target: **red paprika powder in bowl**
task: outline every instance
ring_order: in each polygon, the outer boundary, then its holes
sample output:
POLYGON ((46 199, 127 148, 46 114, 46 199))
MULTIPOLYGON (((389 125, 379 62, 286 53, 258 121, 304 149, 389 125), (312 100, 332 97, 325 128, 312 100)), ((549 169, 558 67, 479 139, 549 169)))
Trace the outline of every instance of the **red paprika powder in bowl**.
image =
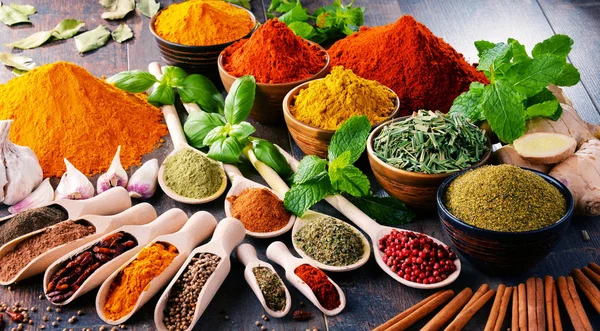
POLYGON ((224 49, 218 60, 219 73, 225 89, 229 90, 235 79, 245 75, 251 75, 255 77, 257 84, 255 102, 250 115, 255 120, 264 124, 283 122, 282 104, 286 94, 295 87, 308 81, 323 77, 329 72, 329 57, 326 51, 320 46, 297 36, 283 23, 274 18, 261 25, 250 38, 243 39, 224 49))

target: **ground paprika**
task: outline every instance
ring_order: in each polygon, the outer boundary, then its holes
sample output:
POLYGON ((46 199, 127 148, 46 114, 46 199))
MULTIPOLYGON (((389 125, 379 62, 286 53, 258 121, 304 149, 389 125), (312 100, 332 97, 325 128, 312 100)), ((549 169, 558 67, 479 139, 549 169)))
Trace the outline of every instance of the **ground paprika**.
POLYGON ((311 289, 317 298, 320 304, 327 310, 332 310, 340 306, 341 303, 339 294, 336 288, 325 273, 319 269, 307 264, 303 264, 295 268, 294 273, 304 281, 311 289))

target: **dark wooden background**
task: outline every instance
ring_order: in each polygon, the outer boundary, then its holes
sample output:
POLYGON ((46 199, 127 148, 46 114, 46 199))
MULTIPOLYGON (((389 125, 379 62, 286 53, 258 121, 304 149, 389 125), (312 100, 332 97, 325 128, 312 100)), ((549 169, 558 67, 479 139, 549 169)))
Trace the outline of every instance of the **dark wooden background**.
MULTIPOLYGON (((582 81, 577 86, 567 89, 566 93, 585 120, 600 124, 600 79, 600 1, 537 0, 432 0, 428 1, 406 0, 356 0, 357 5, 366 7, 365 24, 370 26, 386 24, 394 21, 404 14, 410 14, 452 45, 470 61, 476 60, 475 40, 505 41, 509 36, 518 39, 530 49, 536 43, 556 33, 568 34, 576 41, 569 59, 581 71, 582 81)), ((303 309, 313 312, 313 318, 307 322, 293 322, 291 315, 265 323, 269 330, 301 330, 317 328, 321 330, 362 330, 371 329, 427 296, 430 292, 408 288, 390 279, 372 260, 356 271, 330 275, 344 290, 348 301, 346 309, 336 317, 325 317, 292 287, 293 310, 301 308, 301 302, 306 302, 303 309)), ((125 21, 134 30, 135 38, 123 44, 110 41, 105 47, 85 55, 78 55, 73 39, 51 43, 39 49, 12 52, 32 57, 39 65, 63 60, 77 63, 97 75, 109 76, 124 70, 145 69, 148 62, 161 60, 148 27, 149 19, 136 13, 126 17, 125 21)), ((556 277, 568 274, 574 267, 582 267, 590 261, 600 262, 600 218, 576 217, 548 257, 524 274, 506 277, 482 274, 464 260, 462 274, 450 288, 459 291, 466 286, 477 288, 481 283, 515 285, 525 281, 526 277, 550 275, 556 277), (584 243, 581 232, 585 228, 592 238, 584 243)), ((260 330, 254 324, 264 312, 245 281, 241 264, 233 257, 231 273, 197 325, 196 330, 260 330)), ((35 5, 39 12, 31 17, 33 23, 10 27, 0 24, 0 44, 12 42, 37 31, 50 29, 66 17, 85 20, 87 30, 102 24, 115 28, 120 22, 108 22, 101 19, 102 7, 94 0, 15 0, 16 3, 35 5)), ((61 315, 60 329, 67 327, 97 329, 104 324, 95 313, 94 303, 96 292, 92 291, 63 309, 62 313, 46 312, 48 301, 37 299, 42 292, 40 275, 13 286, 12 291, 0 287, 0 302, 15 303, 38 307, 38 312, 34 313, 36 330, 42 324, 51 329, 50 322, 42 322, 42 315, 48 314, 51 322, 61 315), (79 309, 86 313, 72 326, 65 321, 79 309)), ((171 208, 183 208, 189 215, 199 210, 208 210, 219 219, 223 217, 223 198, 202 206, 188 206, 172 201, 159 192, 152 201, 159 213, 171 208)), ((280 145, 299 158, 303 155, 291 140, 284 125, 268 126, 257 125, 257 135, 280 145)), ((449 243, 435 215, 424 215, 406 228, 427 233, 449 243)), ((154 329, 153 318, 155 298, 127 322, 128 328, 134 330, 154 329)), ((466 327, 471 330, 482 330, 491 307, 488 303, 466 327)), ((251 0, 253 11, 259 20, 264 22, 269 0, 251 0)), ((144 159, 157 156, 160 162, 172 147, 168 138, 165 145, 144 159)), ((255 245, 262 259, 270 240, 246 239, 255 245)), ((586 304, 586 310, 596 328, 600 330, 600 317, 586 304)), ((304 0, 303 4, 311 8, 330 3, 330 0, 304 0)), ((345 219, 324 203, 320 203, 316 209, 345 219)), ((8 69, 0 68, 0 84, 13 77, 8 69)), ((244 172, 252 179, 261 180, 253 170, 245 167, 244 172)), ((569 330, 570 324, 563 308, 563 323, 569 330)), ((289 234, 277 239, 290 244, 289 234)), ((3 45, 0 51, 12 51, 3 45)), ((372 178, 373 188, 380 188, 372 178)), ((173 2, 161 0, 163 6, 173 2)), ((360 168, 369 169, 364 162, 360 168)), ((414 329, 424 325, 420 322, 414 329)))

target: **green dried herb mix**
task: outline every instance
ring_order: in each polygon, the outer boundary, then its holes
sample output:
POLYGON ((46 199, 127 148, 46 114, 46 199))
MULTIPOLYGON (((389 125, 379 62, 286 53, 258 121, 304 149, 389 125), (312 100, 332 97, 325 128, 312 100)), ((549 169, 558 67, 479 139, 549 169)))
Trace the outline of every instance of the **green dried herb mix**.
POLYGON ((280 278, 270 269, 266 267, 255 267, 251 270, 255 276, 260 289, 265 299, 266 304, 268 308, 274 311, 280 311, 284 309, 286 305, 286 293, 280 278))
POLYGON ((449 187, 445 195, 445 205, 449 212, 466 223, 484 229, 502 232, 520 232, 540 229, 552 225, 562 218, 566 212, 566 200, 558 189, 533 172, 509 165, 501 165, 497 166, 486 166, 468 171, 455 179, 449 187))
POLYGON ((223 182, 221 167, 219 163, 188 148, 184 148, 173 155, 167 158, 164 162, 165 169, 163 178, 167 186, 176 193, 182 196, 190 198, 199 199, 213 195, 221 186, 223 182))

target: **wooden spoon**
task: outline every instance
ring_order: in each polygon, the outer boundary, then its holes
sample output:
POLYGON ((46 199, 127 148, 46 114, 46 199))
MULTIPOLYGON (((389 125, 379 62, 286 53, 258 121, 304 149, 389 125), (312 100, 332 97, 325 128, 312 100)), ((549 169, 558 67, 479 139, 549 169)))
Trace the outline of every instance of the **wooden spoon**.
POLYGON ((340 305, 336 308, 332 310, 328 310, 321 305, 311 288, 298 276, 295 273, 295 269, 299 266, 304 264, 313 265, 307 260, 293 256, 285 244, 279 241, 276 241, 268 246, 266 253, 268 258, 281 266, 285 269, 287 280, 293 285, 315 305, 320 310, 327 316, 334 316, 340 313, 345 307, 346 303, 346 299, 344 294, 340 287, 332 280, 328 277, 330 282, 332 283, 338 292, 340 299, 340 305))
POLYGON ((247 282, 253 291, 266 312, 266 313, 275 318, 280 318, 286 316, 291 307, 291 296, 287 288, 280 278, 282 288, 284 288, 286 301, 284 309, 280 311, 274 311, 267 306, 266 301, 257 281, 252 268, 259 267, 265 267, 271 270, 279 279, 279 276, 271 264, 258 259, 255 248, 250 244, 245 244, 239 245, 236 251, 237 257, 244 266, 245 266, 244 275, 247 282))
POLYGON ((135 255, 152 240, 160 235, 172 233, 180 229, 188 218, 174 210, 168 210, 149 224, 141 225, 130 225, 119 228, 86 245, 81 247, 57 260, 46 271, 44 278, 44 289, 46 289, 53 275, 73 257, 99 243, 101 239, 117 232, 124 232, 133 236, 137 242, 136 246, 107 262, 91 273, 71 297, 62 302, 52 303, 61 306, 68 304, 80 296, 101 285, 104 280, 133 256, 135 255))
MULTIPOLYGON (((158 242, 171 244, 177 248, 178 254, 168 267, 159 275, 153 278, 141 294, 131 312, 117 320, 112 320, 107 317, 104 312, 104 306, 112 284, 116 276, 126 267, 138 258, 139 253, 134 256, 121 267, 110 275, 104 282, 100 288, 96 297, 96 310, 100 318, 107 323, 113 325, 119 325, 124 323, 156 294, 161 289, 169 282, 180 268, 194 248, 212 234, 217 224, 217 222, 213 215, 205 211, 200 211, 193 215, 178 232, 157 237, 145 247, 148 247, 158 242)), ((187 215, 181 209, 171 209, 176 213, 187 219, 187 215)))
MULTIPOLYGON (((25 279, 43 272, 56 260, 75 249, 96 239, 108 232, 125 225, 142 225, 150 222, 156 218, 156 213, 152 207, 148 204, 139 204, 116 215, 110 216, 102 216, 86 215, 74 221, 84 225, 92 225, 95 229, 94 234, 61 245, 49 250, 33 259, 11 279, 7 281, 0 281, 0 285, 8 285, 21 280, 25 279)), ((20 242, 57 225, 53 225, 24 235, 9 242, 0 248, 0 259, 10 252, 14 250, 20 242)))
MULTIPOLYGON (((260 184, 245 178, 236 166, 225 164, 224 168, 232 183, 231 187, 227 194, 227 197, 236 196, 246 189, 250 188, 265 189, 271 192, 281 200, 283 200, 284 196, 275 191, 260 184)), ((257 238, 273 238, 288 232, 292 227, 296 219, 296 215, 291 215, 287 224, 280 229, 269 232, 253 232, 246 229, 246 235, 257 238)), ((231 210, 231 204, 226 198, 224 204, 225 213, 227 217, 233 217, 231 210)))
POLYGON ((225 218, 219 222, 215 230, 212 238, 208 243, 193 250, 176 275, 171 281, 161 296, 155 309, 154 315, 155 325, 158 331, 168 331, 163 321, 164 317, 164 311, 167 306, 168 298, 172 288, 176 282, 195 256, 202 253, 210 253, 219 256, 221 260, 216 268, 203 287, 197 300, 193 319, 189 327, 186 331, 193 329, 198 320, 202 315, 227 276, 231 268, 230 259, 230 255, 234 248, 241 243, 245 236, 245 229, 242 223, 238 220, 234 218, 225 218))

